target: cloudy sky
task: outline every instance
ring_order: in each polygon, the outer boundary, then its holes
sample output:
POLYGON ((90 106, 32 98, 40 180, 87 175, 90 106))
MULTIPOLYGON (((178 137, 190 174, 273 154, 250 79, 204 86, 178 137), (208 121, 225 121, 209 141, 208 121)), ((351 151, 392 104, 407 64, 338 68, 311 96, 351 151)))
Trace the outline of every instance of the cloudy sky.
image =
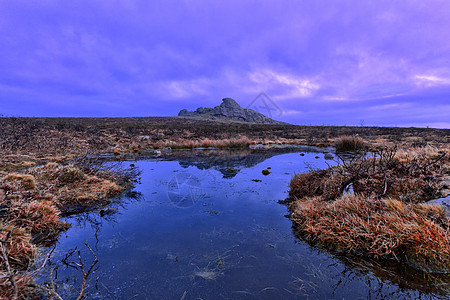
POLYGON ((222 97, 232 97, 244 107, 250 106, 279 120, 305 125, 412 126, 450 128, 450 0, 391 1, 352 1, 288 0, 284 1, 142 0, 62 1, 0 0, 0 113, 4 115, 35 116, 172 116, 183 108, 211 107, 220 104, 222 97), (262 91, 268 98, 258 97, 262 91))

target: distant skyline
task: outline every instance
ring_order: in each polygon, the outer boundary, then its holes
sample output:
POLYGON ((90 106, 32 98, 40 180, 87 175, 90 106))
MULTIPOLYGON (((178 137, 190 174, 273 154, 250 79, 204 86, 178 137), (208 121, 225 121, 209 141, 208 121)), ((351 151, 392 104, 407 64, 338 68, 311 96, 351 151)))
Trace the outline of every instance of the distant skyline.
POLYGON ((316 0, 256 1, 144 0, 58 1, 0 0, 0 114, 22 116, 120 117, 129 116, 175 116, 182 108, 212 107, 220 104, 222 98, 231 97, 243 107, 251 106, 268 115, 261 105, 255 105, 254 99, 263 91, 277 109, 271 110, 273 119, 301 125, 403 126, 450 128, 450 0, 409 1, 324 1, 316 0))

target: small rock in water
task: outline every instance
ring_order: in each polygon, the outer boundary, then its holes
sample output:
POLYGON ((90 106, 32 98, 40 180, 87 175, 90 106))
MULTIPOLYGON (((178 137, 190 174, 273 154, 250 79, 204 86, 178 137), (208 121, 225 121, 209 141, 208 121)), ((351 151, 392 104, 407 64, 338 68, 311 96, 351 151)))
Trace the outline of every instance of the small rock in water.
POLYGON ((270 171, 266 169, 264 170, 262 170, 262 174, 265 175, 269 175, 270 173, 270 171))
POLYGON ((333 155, 329 153, 325 153, 324 158, 327 160, 331 160, 335 157, 333 155))
POLYGON ((112 215, 118 212, 118 209, 116 208, 107 208, 105 209, 101 209, 100 212, 99 211, 101 217, 105 216, 106 215, 112 215))

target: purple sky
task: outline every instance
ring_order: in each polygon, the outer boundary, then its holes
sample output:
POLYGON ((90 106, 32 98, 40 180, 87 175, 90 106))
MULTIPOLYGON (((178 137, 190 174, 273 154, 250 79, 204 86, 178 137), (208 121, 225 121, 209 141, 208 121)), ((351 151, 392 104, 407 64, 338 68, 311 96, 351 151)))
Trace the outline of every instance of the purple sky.
POLYGON ((252 1, 146 0, 60 1, 0 0, 0 113, 7 115, 34 116, 174 116, 183 108, 211 107, 220 104, 223 97, 232 97, 245 108, 261 93, 265 92, 282 112, 273 111, 272 118, 301 125, 343 125, 410 126, 450 128, 450 0, 391 1, 307 1, 252 1))

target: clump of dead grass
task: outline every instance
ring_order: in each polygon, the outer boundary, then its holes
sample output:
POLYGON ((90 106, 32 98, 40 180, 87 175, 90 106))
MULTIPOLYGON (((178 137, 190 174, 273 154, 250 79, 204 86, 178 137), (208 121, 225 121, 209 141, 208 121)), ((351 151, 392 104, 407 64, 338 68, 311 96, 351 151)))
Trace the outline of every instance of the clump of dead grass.
POLYGON ((63 229, 67 227, 66 223, 60 221, 59 217, 60 211, 49 201, 41 201, 33 200, 29 202, 21 200, 13 200, 9 205, 7 220, 12 225, 22 228, 26 228, 31 234, 39 234, 48 233, 52 235, 59 233, 63 229))
MULTIPOLYGON (((73 165, 63 165, 56 163, 49 163, 43 166, 28 169, 26 174, 12 173, 0 178, 0 201, 3 225, 0 224, 0 238, 4 241, 1 246, 6 250, 8 261, 14 271, 14 279, 11 279, 11 271, 4 277, 0 276, 0 298, 16 297, 16 286, 19 290, 19 294, 24 296, 27 292, 27 286, 33 278, 26 277, 26 271, 36 254, 36 244, 47 244, 55 241, 60 232, 68 228, 68 224, 60 221, 60 210, 67 210, 104 204, 112 196, 124 190, 127 185, 115 183, 127 183, 140 173, 138 169, 114 173, 109 171, 113 169, 89 168, 90 164, 82 164, 78 161, 86 169, 73 165), (86 174, 85 170, 99 175, 86 174)), ((6 264, 1 264, 0 269, 1 274, 7 273, 6 264)))
POLYGON ((342 251, 370 257, 394 259, 407 263, 421 270, 429 272, 450 272, 450 247, 449 222, 442 207, 422 203, 439 195, 440 177, 449 165, 449 151, 427 147, 424 148, 398 152, 394 149, 383 149, 373 156, 362 155, 349 161, 342 160, 340 165, 328 169, 295 175, 290 182, 291 216, 300 235, 310 241, 342 251), (355 194, 343 194, 344 188, 351 183, 355 194))
POLYGON ((185 139, 181 138, 175 141, 170 141, 155 143, 154 148, 161 148, 170 147, 174 149, 183 149, 206 148, 247 148, 251 145, 256 144, 256 141, 252 140, 245 136, 237 138, 213 139, 208 138, 195 140, 191 139, 185 139))
POLYGON ((342 187, 344 183, 344 177, 331 168, 324 170, 318 170, 307 173, 299 173, 294 175, 290 182, 290 188, 289 192, 290 196, 299 198, 317 196, 321 196, 322 198, 327 200, 334 199, 340 196, 342 187))
POLYGON ((372 156, 364 154, 349 161, 342 159, 338 166, 308 173, 295 175, 290 181, 290 196, 300 198, 307 196, 321 196, 328 200, 336 198, 351 184, 355 193, 366 196, 383 197, 392 196, 406 202, 418 203, 439 197, 441 183, 440 179, 448 162, 450 155, 444 152, 431 149, 411 151, 406 155, 402 152, 398 157, 396 149, 384 149, 372 156))
POLYGON ((334 143, 334 145, 337 151, 357 151, 362 150, 367 147, 366 146, 367 143, 361 137, 355 136, 344 136, 337 138, 334 143))
POLYGON ((85 207, 102 204, 109 200, 111 196, 113 196, 124 190, 125 186, 117 184, 115 181, 98 177, 94 175, 86 175, 84 171, 77 167, 70 165, 64 166, 54 163, 49 164, 31 169, 28 171, 33 174, 39 183, 40 188, 52 196, 52 201, 60 210, 71 209, 78 206, 85 207))
POLYGON ((62 168, 58 177, 57 180, 60 185, 69 184, 71 184, 76 182, 80 182, 86 179, 86 174, 82 173, 84 172, 79 169, 71 166, 67 166, 62 168))
POLYGON ((35 179, 32 175, 26 174, 21 174, 11 173, 13 174, 9 174, 3 178, 4 181, 15 182, 21 185, 22 188, 26 190, 32 190, 36 188, 36 184, 35 179))
POLYGON ((27 274, 17 270, 24 271, 30 267, 31 263, 37 252, 36 247, 32 242, 30 233, 23 228, 19 228, 11 225, 5 225, 5 223, 0 223, 1 256, 7 259, 9 268, 10 268, 8 273, 5 262, 3 258, 0 268, 0 295, 1 299, 27 299, 31 289, 28 286, 32 278, 27 274), (12 272, 11 273, 11 269, 16 271, 12 272))
POLYGON ((2 243, 5 247, 6 252, 9 262, 11 266, 22 270, 26 270, 29 266, 32 260, 36 254, 36 246, 31 243, 31 236, 30 232, 23 228, 15 226, 8 224, 0 224, 0 239, 7 241, 2 243), (8 239, 5 238, 9 235, 8 239))
POLYGON ((449 220, 445 218, 443 210, 439 207, 414 204, 406 204, 394 199, 387 199, 383 200, 352 195, 345 195, 333 201, 325 201, 319 197, 305 198, 291 203, 290 208, 292 212, 291 218, 294 222, 301 236, 310 241, 333 248, 337 250, 377 258, 383 258, 394 259, 412 264, 414 267, 431 272, 450 272, 450 249, 449 220))

